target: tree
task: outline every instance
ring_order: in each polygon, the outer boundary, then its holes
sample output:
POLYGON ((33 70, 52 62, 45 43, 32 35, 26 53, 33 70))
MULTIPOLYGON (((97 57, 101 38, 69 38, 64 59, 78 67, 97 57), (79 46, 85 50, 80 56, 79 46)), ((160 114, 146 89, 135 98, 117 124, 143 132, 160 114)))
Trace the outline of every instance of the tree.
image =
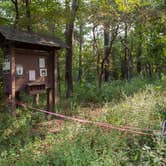
POLYGON ((32 27, 31 16, 30 6, 31 0, 25 0, 26 10, 27 26, 27 30, 30 31, 32 31, 32 27))
POLYGON ((19 13, 18 0, 11 0, 15 7, 15 17, 14 26, 17 30, 18 28, 19 24, 18 26, 19 20, 19 13))
POLYGON ((66 14, 68 17, 68 19, 66 25, 66 34, 65 32, 66 43, 68 46, 68 48, 66 50, 66 63, 65 70, 66 74, 65 75, 67 88, 66 92, 66 96, 67 98, 72 96, 73 90, 73 86, 72 69, 72 65, 73 49, 73 38, 74 26, 74 22, 76 17, 76 13, 78 9, 78 0, 72 0, 72 4, 70 7, 70 1, 68 0, 65 1, 66 5, 66 14))

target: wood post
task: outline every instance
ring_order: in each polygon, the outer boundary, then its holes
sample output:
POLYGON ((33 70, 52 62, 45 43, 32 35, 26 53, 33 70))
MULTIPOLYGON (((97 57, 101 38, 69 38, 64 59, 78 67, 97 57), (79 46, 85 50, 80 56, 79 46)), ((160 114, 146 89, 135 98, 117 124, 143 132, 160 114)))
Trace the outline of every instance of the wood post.
POLYGON ((39 94, 35 94, 33 97, 33 104, 38 105, 39 103, 39 94))
POLYGON ((15 115, 16 105, 16 89, 15 84, 16 86, 15 82, 16 84, 15 73, 15 66, 16 68, 15 59, 15 51, 13 46, 11 45, 9 46, 10 56, 10 62, 11 70, 10 68, 11 82, 11 104, 13 112, 14 116, 15 115))
POLYGON ((52 87, 48 89, 47 92, 47 108, 50 112, 54 112, 55 110, 55 105, 57 101, 57 73, 58 75, 57 70, 57 59, 56 52, 54 49, 54 51, 49 54, 51 54, 50 57, 50 62, 52 62, 51 69, 52 77, 51 82, 52 80, 51 86, 52 87))
POLYGON ((53 57, 54 61, 54 65, 53 78, 54 78, 53 83, 53 87, 54 99, 55 105, 57 102, 57 78, 58 74, 57 65, 57 54, 55 49, 54 51, 53 57))
POLYGON ((48 89, 47 90, 47 107, 48 111, 53 112, 54 110, 53 95, 52 97, 53 91, 53 90, 54 89, 50 88, 48 89))
MULTIPOLYGON (((21 99, 20 92, 18 90, 15 94, 15 98, 17 102, 18 100, 20 103, 21 99)), ((18 107, 18 104, 16 104, 16 107, 18 107)))
POLYGON ((17 93, 16 91, 16 96, 15 97, 17 101, 21 101, 21 98, 19 90, 17 93))

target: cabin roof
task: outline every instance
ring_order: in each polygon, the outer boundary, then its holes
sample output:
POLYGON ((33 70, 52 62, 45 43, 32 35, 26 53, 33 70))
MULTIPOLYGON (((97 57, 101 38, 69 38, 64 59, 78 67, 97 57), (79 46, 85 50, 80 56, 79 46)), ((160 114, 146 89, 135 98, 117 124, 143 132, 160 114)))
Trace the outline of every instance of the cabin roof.
POLYGON ((37 33, 31 32, 23 31, 12 29, 8 27, 2 26, 0 26, 0 34, 7 40, 16 42, 20 42, 24 43, 37 45, 49 47, 68 48, 67 47, 67 46, 63 41, 56 37, 42 35, 37 33))

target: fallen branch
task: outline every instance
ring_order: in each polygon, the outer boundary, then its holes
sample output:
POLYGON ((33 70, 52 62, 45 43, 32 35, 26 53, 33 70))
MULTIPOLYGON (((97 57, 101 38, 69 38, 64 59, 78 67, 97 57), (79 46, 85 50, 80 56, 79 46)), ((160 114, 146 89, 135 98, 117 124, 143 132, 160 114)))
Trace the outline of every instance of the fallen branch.
MULTIPOLYGON (((114 126, 110 124, 101 122, 96 122, 84 119, 77 118, 71 117, 65 115, 59 114, 53 112, 49 112, 45 110, 37 109, 39 108, 34 108, 24 103, 17 102, 17 106, 18 105, 24 108, 33 110, 37 111, 51 115, 56 116, 56 117, 64 119, 73 121, 85 124, 90 124, 104 128, 109 129, 113 129, 124 132, 131 133, 139 135, 149 136, 153 134, 149 133, 148 133, 140 131, 135 131, 137 130, 141 130, 143 129, 139 128, 125 127, 126 126, 122 127, 114 126)), ((152 131, 154 130, 145 129, 142 130, 146 131, 152 131)))

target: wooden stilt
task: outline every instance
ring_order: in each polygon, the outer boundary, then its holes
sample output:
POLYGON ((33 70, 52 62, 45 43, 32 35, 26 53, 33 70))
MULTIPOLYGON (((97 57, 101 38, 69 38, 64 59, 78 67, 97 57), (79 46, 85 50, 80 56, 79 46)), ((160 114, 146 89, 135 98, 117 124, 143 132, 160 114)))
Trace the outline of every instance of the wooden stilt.
MULTIPOLYGON (((20 101, 19 102, 21 101, 20 92, 18 92, 20 91, 16 92, 16 101, 20 101)), ((17 107, 18 107, 17 103, 16 106, 17 107)))
POLYGON ((16 92, 16 99, 17 101, 21 101, 20 92, 18 92, 20 91, 16 92))
POLYGON ((54 107, 53 96, 53 89, 47 89, 47 107, 48 111, 53 112, 54 111, 54 107))
POLYGON ((56 50, 54 50, 53 55, 53 93, 52 91, 53 99, 53 104, 54 108, 57 102, 57 73, 58 75, 57 68, 57 61, 56 50))
POLYGON ((35 94, 33 100, 33 104, 38 105, 39 105, 39 94, 35 94))
POLYGON ((47 108, 50 112, 54 112, 55 110, 55 106, 57 99, 57 63, 56 52, 55 50, 52 52, 50 52, 50 62, 52 62, 51 66, 51 70, 50 72, 52 73, 51 86, 47 91, 47 108))
POLYGON ((10 64, 11 68, 10 72, 11 76, 11 104, 14 117, 16 113, 15 110, 16 112, 16 90, 15 85, 16 81, 15 76, 15 66, 16 68, 15 59, 15 53, 14 48, 11 44, 9 47, 10 53, 10 64))

